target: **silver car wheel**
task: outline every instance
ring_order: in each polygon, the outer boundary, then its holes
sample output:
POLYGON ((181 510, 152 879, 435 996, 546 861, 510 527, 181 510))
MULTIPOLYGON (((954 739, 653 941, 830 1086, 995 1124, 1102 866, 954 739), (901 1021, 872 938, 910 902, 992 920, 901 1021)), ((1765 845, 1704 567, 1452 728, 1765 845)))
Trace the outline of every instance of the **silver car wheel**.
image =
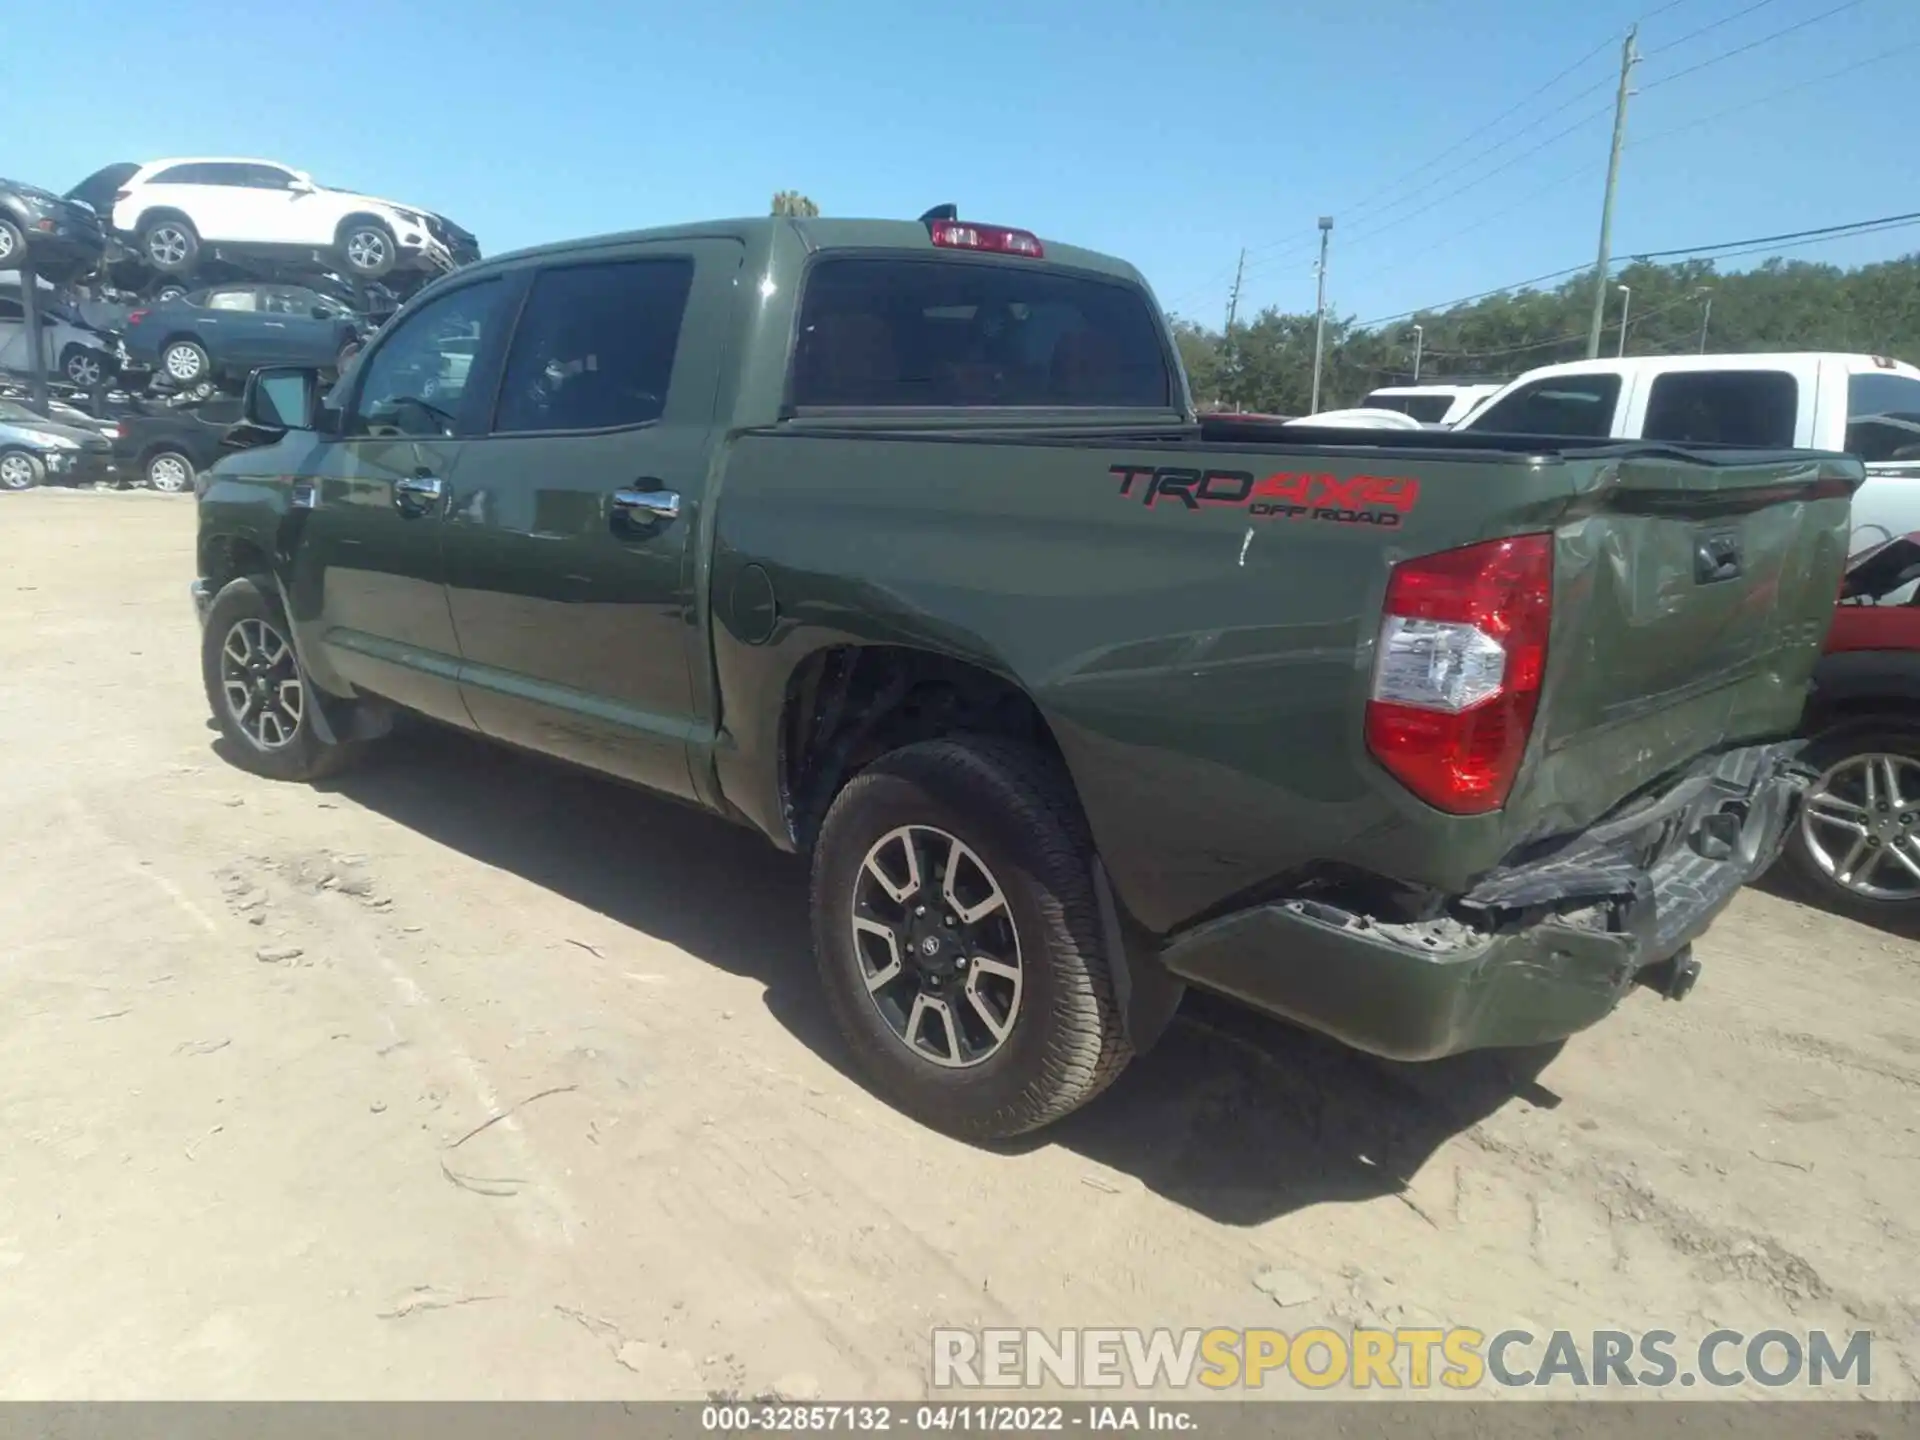
POLYGON ((177 226, 168 224, 156 227, 148 236, 147 247, 149 257, 154 263, 163 267, 170 267, 184 262, 191 248, 190 242, 185 232, 177 226))
POLYGON ((147 478, 151 489, 165 493, 182 493, 191 487, 194 474, 192 465, 185 457, 173 452, 168 452, 153 457, 147 465, 147 478))
POLYGON ((353 232, 349 237, 345 253, 350 265, 358 271, 370 272, 381 268, 388 260, 390 249, 386 236, 382 232, 371 229, 361 229, 353 232))
POLYGON ((1821 871, 1846 890, 1872 901, 1895 903, 1920 899, 1920 761, 1901 754, 1873 752, 1850 756, 1833 765, 1817 779, 1803 803, 1800 823, 1807 852, 1821 871))

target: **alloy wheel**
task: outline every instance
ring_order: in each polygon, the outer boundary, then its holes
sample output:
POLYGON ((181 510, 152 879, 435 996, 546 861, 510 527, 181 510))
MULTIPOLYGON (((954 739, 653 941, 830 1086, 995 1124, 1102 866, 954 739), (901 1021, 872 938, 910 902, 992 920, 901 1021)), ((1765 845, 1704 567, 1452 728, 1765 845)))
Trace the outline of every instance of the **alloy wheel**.
POLYGON ((233 722, 260 748, 271 752, 293 742, 304 714, 304 690, 292 646, 270 622, 252 617, 236 621, 227 634, 221 652, 221 680, 224 699, 233 722))
POLYGON ((15 244, 12 231, 8 226, 0 225, 0 263, 9 260, 12 256, 15 248, 15 244))
POLYGON ((1814 784, 1804 801, 1800 822, 1807 852, 1819 868, 1839 886, 1865 899, 1892 903, 1920 899, 1920 761, 1895 753, 1874 752, 1850 756, 1830 767, 1814 784))
POLYGON ((166 493, 181 493, 192 485, 192 471, 187 461, 179 455, 167 453, 155 457, 148 465, 147 476, 152 489, 166 493))
POLYGON ((34 469, 28 458, 17 453, 0 457, 0 489, 16 491, 32 488, 34 481, 34 469))
POLYGON ((1011 1036, 1020 1013, 1024 975, 1019 937, 1004 890, 980 857, 956 837, 932 826, 909 825, 889 831, 868 850, 856 880, 850 916, 854 945, 869 998, 896 1037, 920 1058, 943 1068, 969 1068, 996 1055, 1011 1036))
POLYGON ((165 358, 165 367, 169 376, 178 382, 189 383, 199 378, 203 365, 200 354, 190 346, 178 345, 168 349, 165 358))
POLYGON ((66 367, 67 379, 77 386, 90 389, 99 383, 103 374, 103 368, 98 358, 89 352, 79 352, 70 358, 66 367))
POLYGON ((349 262, 355 269, 369 273, 380 268, 387 262, 389 246, 385 235, 377 230, 362 229, 353 232, 349 237, 346 249, 346 255, 349 262))
POLYGON ((147 246, 149 257, 155 264, 165 267, 181 264, 186 259, 190 249, 190 243, 184 231, 174 225, 162 225, 151 232, 148 238, 147 246))

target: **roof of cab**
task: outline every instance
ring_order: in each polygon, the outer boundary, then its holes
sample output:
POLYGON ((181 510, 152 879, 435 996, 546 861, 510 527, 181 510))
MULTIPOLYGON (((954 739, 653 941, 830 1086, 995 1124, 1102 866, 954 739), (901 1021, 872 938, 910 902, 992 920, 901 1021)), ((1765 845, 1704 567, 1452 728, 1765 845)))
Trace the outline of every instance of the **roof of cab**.
MULTIPOLYGON (((935 249, 928 225, 914 220, 775 217, 762 216, 637 230, 557 242, 489 257, 455 273, 462 275, 515 266, 528 261, 612 248, 627 244, 709 238, 757 239, 782 226, 790 226, 811 250, 883 249, 959 255, 969 252, 935 249)), ((990 255, 985 257, 1017 265, 1064 266, 1142 285, 1144 280, 1132 265, 1111 256, 1043 239, 1044 259, 990 255)))
POLYGON ((1895 373, 1912 378, 1920 378, 1920 369, 1908 363, 1866 353, 1848 352, 1785 351, 1777 352, 1736 352, 1665 356, 1604 357, 1559 363, 1527 370, 1508 385, 1562 376, 1601 374, 1629 375, 1649 370, 1672 372, 1776 368, 1783 365, 1833 361, 1842 364, 1850 371, 1895 373))

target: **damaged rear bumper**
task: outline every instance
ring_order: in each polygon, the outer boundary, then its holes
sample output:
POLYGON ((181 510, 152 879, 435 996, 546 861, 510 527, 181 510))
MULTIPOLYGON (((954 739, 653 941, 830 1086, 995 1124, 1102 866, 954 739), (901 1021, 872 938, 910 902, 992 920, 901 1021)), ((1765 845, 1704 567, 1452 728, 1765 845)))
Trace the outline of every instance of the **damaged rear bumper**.
POLYGON ((1775 860, 1811 775, 1795 758, 1802 742, 1794 741, 1709 756, 1654 798, 1637 800, 1579 836, 1550 843, 1483 878, 1472 890, 1437 907, 1429 919, 1394 923, 1309 896, 1266 904, 1222 917, 1176 937, 1161 954, 1167 968, 1182 979, 1325 1032, 1356 1048, 1396 1059, 1429 1059, 1479 1048, 1536 1044, 1564 1038, 1606 1017, 1638 978, 1677 996, 1692 982, 1686 949, 1743 886, 1775 860))

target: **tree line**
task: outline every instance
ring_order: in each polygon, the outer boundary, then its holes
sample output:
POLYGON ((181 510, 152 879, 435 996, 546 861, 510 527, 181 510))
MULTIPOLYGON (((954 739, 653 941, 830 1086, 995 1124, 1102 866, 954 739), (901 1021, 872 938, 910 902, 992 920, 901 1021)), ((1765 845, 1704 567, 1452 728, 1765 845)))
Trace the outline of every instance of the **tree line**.
MULTIPOLYGON (((1878 354, 1920 363, 1920 254, 1852 269, 1774 258, 1749 271, 1720 273, 1709 260, 1630 263, 1608 283, 1601 355, 1618 353, 1625 309, 1627 355, 1691 354, 1704 347, 1711 352, 1826 350, 1878 354)), ((1424 383, 1458 380, 1503 380, 1541 365, 1586 358, 1594 282, 1590 271, 1550 289, 1521 289, 1368 327, 1328 316, 1321 408, 1357 405, 1370 389, 1412 381, 1417 327, 1421 327, 1419 379, 1424 383)), ((1176 315, 1173 326, 1196 402, 1202 407, 1297 415, 1310 409, 1315 316, 1270 308, 1225 332, 1176 315)))

